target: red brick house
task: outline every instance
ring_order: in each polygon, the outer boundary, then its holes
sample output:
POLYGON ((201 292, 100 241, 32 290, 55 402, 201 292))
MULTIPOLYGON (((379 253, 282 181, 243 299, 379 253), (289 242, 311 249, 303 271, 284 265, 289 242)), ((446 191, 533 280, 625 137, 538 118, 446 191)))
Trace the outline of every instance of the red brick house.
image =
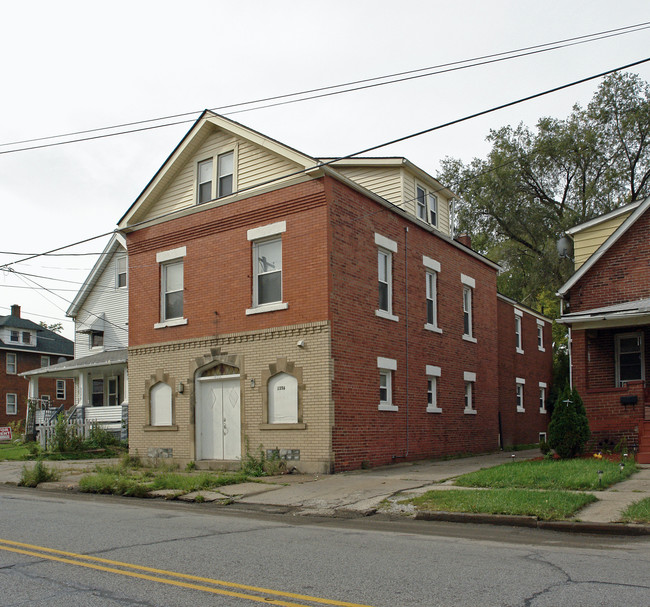
POLYGON ((575 273, 559 291, 563 304, 563 313, 559 321, 568 325, 570 333, 570 344, 572 383, 582 396, 589 419, 593 448, 612 448, 624 439, 629 449, 638 448, 638 460, 650 464, 650 396, 647 387, 650 309, 650 198, 628 205, 608 214, 576 227, 567 233, 574 240, 575 273))
MULTIPOLYGON (((21 317, 21 308, 17 305, 12 305, 10 315, 0 317, 0 395, 3 405, 0 409, 0 425, 5 426, 10 422, 25 421, 29 382, 18 374, 31 370, 48 366, 73 358, 73 342, 27 319, 21 317)), ((72 380, 62 379, 51 379, 42 382, 38 396, 41 401, 55 407, 63 406, 67 408, 73 403, 74 393, 72 380)))
MULTIPOLYGON (((497 266, 450 236, 450 191, 404 158, 351 158, 329 165, 207 111, 195 124, 121 220, 118 227, 126 235, 129 264, 129 432, 131 452, 147 457, 222 464, 261 450, 305 472, 329 472, 427 457, 494 450, 499 446, 498 302, 496 288, 497 266)), ((511 432, 512 441, 535 434, 511 432)), ((508 400, 513 403, 514 375, 508 400)))

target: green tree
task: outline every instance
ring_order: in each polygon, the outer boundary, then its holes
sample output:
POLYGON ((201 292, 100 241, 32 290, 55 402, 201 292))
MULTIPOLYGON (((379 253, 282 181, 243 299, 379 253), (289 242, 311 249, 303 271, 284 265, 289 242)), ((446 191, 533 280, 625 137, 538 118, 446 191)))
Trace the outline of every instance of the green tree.
POLYGON ((63 326, 61 322, 56 323, 48 324, 42 321, 39 322, 40 326, 46 329, 54 332, 58 334, 60 334, 63 330, 63 326))
POLYGON ((567 385, 556 402, 550 423, 548 428, 549 444, 562 459, 574 457, 583 453, 591 434, 589 428, 586 412, 583 402, 578 392, 567 385))

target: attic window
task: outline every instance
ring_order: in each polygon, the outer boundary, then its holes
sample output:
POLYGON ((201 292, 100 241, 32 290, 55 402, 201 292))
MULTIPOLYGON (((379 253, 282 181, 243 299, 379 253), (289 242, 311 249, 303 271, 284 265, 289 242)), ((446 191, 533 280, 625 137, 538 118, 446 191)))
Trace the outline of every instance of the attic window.
POLYGON ((16 330, 11 330, 10 339, 11 342, 18 342, 19 340, 19 332, 16 330))
POLYGON ((116 288, 122 288, 127 286, 127 268, 126 257, 122 256, 116 259, 116 288))
POLYGON ((210 201, 212 198, 212 181, 213 163, 212 159, 201 161, 198 165, 198 182, 197 201, 199 204, 210 201))
POLYGON ((31 342, 31 335, 29 332, 25 331, 26 332, 22 332, 22 342, 29 345, 31 342))
POLYGON ((93 348, 99 347, 103 347, 104 343, 104 331, 92 331, 89 333, 90 341, 90 347, 93 348))

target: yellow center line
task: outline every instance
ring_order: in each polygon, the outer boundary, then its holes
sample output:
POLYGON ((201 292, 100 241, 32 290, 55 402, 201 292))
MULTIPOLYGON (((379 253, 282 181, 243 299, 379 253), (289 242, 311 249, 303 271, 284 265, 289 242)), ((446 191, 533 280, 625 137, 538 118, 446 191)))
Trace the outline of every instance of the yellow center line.
POLYGON ((223 595, 236 597, 268 604, 289 607, 309 607, 301 604, 262 597, 173 580, 137 572, 142 571, 172 577, 255 592, 278 597, 283 597, 339 607, 372 607, 367 605, 320 598, 307 595, 285 592, 175 572, 136 565, 128 563, 63 551, 40 546, 0 539, 0 550, 18 553, 64 563, 156 582, 223 595), (78 559, 122 567, 133 570, 128 571, 91 563, 87 563, 71 559, 78 559))

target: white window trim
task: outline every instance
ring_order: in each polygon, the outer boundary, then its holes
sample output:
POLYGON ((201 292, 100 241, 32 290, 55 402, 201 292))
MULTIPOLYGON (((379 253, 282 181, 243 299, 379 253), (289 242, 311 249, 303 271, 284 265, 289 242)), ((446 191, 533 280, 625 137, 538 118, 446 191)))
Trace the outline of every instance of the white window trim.
POLYGON ((427 404, 426 413, 442 413, 442 408, 438 407, 437 381, 440 376, 441 378, 441 368, 438 366, 426 365, 426 373, 427 381, 433 379, 435 384, 434 397, 433 399, 434 401, 432 405, 427 404))
POLYGON ((520 354, 524 354, 523 343, 523 312, 515 308, 514 312, 515 314, 515 335, 517 340, 516 347, 516 352, 520 354))
MULTIPOLYGON (((441 270, 441 263, 427 256, 423 256, 422 260, 424 266, 426 269, 426 274, 434 273, 435 290, 434 297, 435 295, 434 304, 434 318, 435 324, 425 323, 424 327, 426 330, 442 334, 443 332, 438 323, 438 300, 437 296, 438 292, 438 275, 441 270)), ((426 282, 425 284, 425 290, 426 288, 426 282)))
POLYGON ((439 198, 436 192, 429 187, 424 185, 422 182, 416 181, 415 184, 415 214, 418 219, 431 226, 438 228, 440 220, 440 210, 439 198), (424 209, 425 219, 421 218, 418 213, 418 206, 419 202, 417 198, 417 189, 419 188, 424 191, 424 209), (431 212, 430 197, 436 200, 436 223, 431 222, 431 212))
POLYGON ((477 414, 477 411, 474 405, 474 388, 476 380, 476 372, 464 372, 464 389, 463 398, 465 399, 466 392, 467 388, 467 384, 470 384, 470 403, 468 408, 467 405, 464 409, 464 414, 473 415, 477 414))
POLYGON ((8 352, 6 355, 6 373, 9 375, 16 375, 17 373, 17 354, 8 352), (13 371, 8 370, 10 366, 9 361, 10 357, 14 358, 13 359, 13 371))
POLYGON ((377 308, 375 311, 376 316, 395 322, 399 322, 399 317, 393 314, 393 275, 392 266, 393 254, 398 251, 397 242, 374 232, 374 241, 378 248, 378 252, 383 251, 387 257, 388 303, 388 310, 382 310, 377 308))
MULTIPOLYGON (((162 264, 178 260, 182 260, 186 255, 186 246, 176 248, 156 253, 156 260, 159 265, 159 272, 162 272, 162 264)), ((188 320, 183 317, 166 320, 162 320, 154 324, 154 329, 160 329, 188 324, 188 320)), ((160 308, 159 313, 162 319, 164 302, 163 301, 164 296, 161 285, 159 296, 160 298, 160 308)), ((183 286, 185 291, 185 285, 183 280, 183 286)))
POLYGON ((120 255, 115 258, 115 283, 116 289, 124 289, 128 288, 128 264, 126 255, 120 255), (119 286, 119 278, 120 274, 125 274, 125 286, 119 286), (124 260, 124 272, 120 272, 120 261, 124 260))
POLYGON ((286 232, 286 221, 281 221, 270 224, 250 229, 247 232, 247 240, 250 241, 260 240, 281 234, 286 232))
POLYGON ((56 399, 59 400, 65 400, 66 398, 67 392, 67 388, 66 383, 64 379, 57 379, 55 385, 55 389, 56 399), (59 382, 61 382, 63 387, 63 396, 61 397, 59 396, 59 392, 58 388, 59 382))
POLYGON ((641 381, 645 381, 645 358, 644 351, 645 347, 644 340, 644 333, 639 331, 640 332, 635 332, 619 333, 614 336, 615 340, 615 375, 616 387, 621 387, 620 372, 620 339, 627 338, 638 336, 640 340, 640 351, 641 373, 641 381))
POLYGON ((461 273, 461 283, 473 289, 475 288, 475 279, 466 275, 461 273))
POLYGON ((16 393, 7 393, 6 396, 5 407, 6 415, 17 415, 18 413, 18 397, 16 393), (14 411, 12 412, 9 411, 9 397, 13 395, 14 399, 13 405, 14 411))
POLYGON ((542 389, 544 392, 544 397, 543 402, 541 398, 540 399, 541 403, 540 404, 540 408, 539 412, 543 414, 547 413, 546 405, 547 391, 547 384, 544 382, 539 382, 538 384, 540 391, 540 397, 542 393, 542 389))
POLYGON ((159 252, 156 255, 156 259, 157 263, 163 263, 177 259, 180 259, 186 256, 186 246, 181 247, 165 251, 159 252))
MULTIPOLYGON (((281 221, 247 230, 247 240, 252 243, 253 270, 252 273, 253 278, 252 289, 252 306, 244 311, 246 315, 251 315, 270 312, 287 309, 289 303, 282 301, 272 302, 265 304, 258 304, 258 276, 256 268, 256 244, 261 243, 267 240, 275 240, 274 236, 279 238, 282 247, 282 241, 281 234, 286 233, 286 221, 281 221)), ((284 291, 282 283, 283 277, 283 269, 281 269, 281 293, 284 298, 284 291)))
POLYGON ((516 411, 520 413, 525 413, 524 398, 524 391, 525 379, 517 377, 516 380, 516 388, 518 392, 520 385, 521 387, 521 405, 519 404, 519 400, 517 396, 517 402, 516 411))
POLYGON ((392 374, 397 368, 397 360, 381 357, 377 357, 377 367, 380 372, 387 372, 390 384, 388 387, 388 401, 385 403, 380 402, 378 406, 378 410, 383 411, 397 411, 399 410, 398 406, 393 404, 393 387, 392 374))
POLYGON ((222 148, 212 155, 197 161, 195 165, 194 187, 195 195, 195 204, 205 204, 226 198, 236 193, 238 188, 237 179, 238 151, 238 146, 236 145, 222 148), (233 153, 232 193, 224 196, 219 196, 219 158, 229 153, 233 153), (211 162, 211 178, 210 199, 199 203, 199 165, 209 161, 211 162))
POLYGON ((536 324, 537 322, 538 340, 538 350, 542 352, 545 352, 544 340, 544 328, 545 324, 544 321, 537 319, 536 324), (541 346, 539 338, 541 335, 541 346))
POLYGON ((470 300, 469 303, 469 320, 468 324, 470 333, 463 332, 462 339, 472 343, 477 343, 477 339, 474 337, 473 330, 473 318, 474 290, 475 280, 462 274, 461 275, 461 281, 463 285, 463 309, 462 307, 463 315, 463 331, 465 330, 464 325, 465 303, 465 293, 467 288, 470 300))

